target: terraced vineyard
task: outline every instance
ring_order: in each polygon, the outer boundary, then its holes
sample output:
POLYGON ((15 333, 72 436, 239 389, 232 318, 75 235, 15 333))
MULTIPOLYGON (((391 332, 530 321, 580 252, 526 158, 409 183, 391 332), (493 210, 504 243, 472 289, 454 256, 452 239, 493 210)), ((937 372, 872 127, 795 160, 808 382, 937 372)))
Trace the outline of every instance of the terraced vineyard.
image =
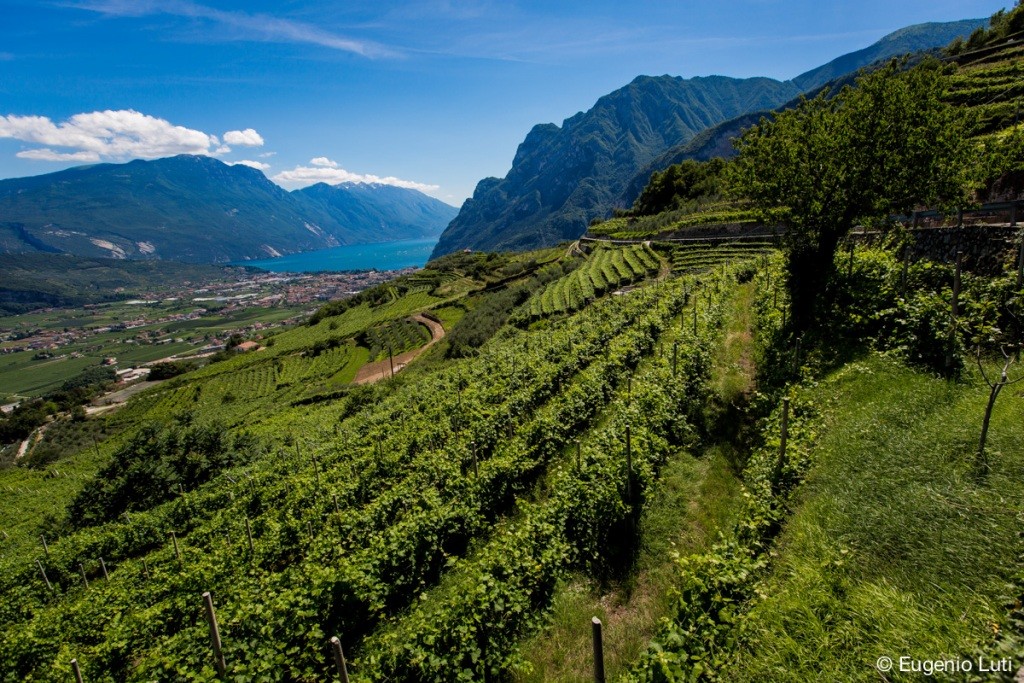
POLYGON ((972 110, 975 117, 975 132, 980 135, 990 134, 1016 125, 1019 120, 1019 101, 1024 92, 1024 46, 1020 46, 1020 35, 1016 40, 966 54, 959 58, 960 66, 951 78, 950 89, 945 98, 950 102, 972 110))
MULTIPOLYGON (((702 297, 699 328, 673 326, 696 284, 680 280, 597 301, 584 312, 541 330, 494 338, 473 361, 458 361, 400 382, 367 405, 355 393, 321 404, 288 405, 291 390, 344 364, 355 347, 326 344, 314 355, 310 339, 330 340, 352 320, 321 321, 324 331, 296 330, 308 346, 282 337, 265 358, 232 359, 195 374, 197 382, 170 386, 129 408, 142 415, 216 415, 242 421, 244 405, 262 405, 268 415, 243 421, 268 453, 192 489, 102 526, 84 527, 50 540, 39 560, 52 589, 46 587, 32 553, 3 553, 0 583, 3 680, 45 680, 70 676, 69 660, 77 657, 88 680, 206 679, 215 677, 199 592, 212 591, 220 619, 229 676, 255 680, 324 680, 330 670, 324 638, 337 633, 353 658, 352 672, 361 680, 454 679, 469 672, 498 675, 507 670, 517 639, 537 626, 552 582, 568 568, 610 561, 610 533, 629 521, 672 441, 685 433, 685 416, 699 409, 719 308, 702 297), (667 357, 626 382, 669 329, 679 349, 671 368, 667 357), (573 439, 600 418, 603 427, 581 443, 581 470, 573 468, 573 439), (529 493, 540 482, 551 491, 544 501, 532 502, 529 493), (632 424, 632 453, 624 453, 624 424, 632 424), (501 605, 531 606, 509 620, 501 605), (477 586, 474 600, 463 600, 468 586, 477 586), (631 399, 633 388, 643 386, 643 398, 631 399)), ((655 270, 659 259, 645 247, 596 250, 586 268, 617 284, 655 270)))
POLYGON ((660 243, 658 248, 667 252, 674 273, 703 272, 724 264, 745 260, 769 253, 776 248, 770 239, 751 239, 714 242, 704 242, 700 241, 660 243))
POLYGON ((369 357, 372 362, 387 358, 389 353, 397 354, 420 347, 430 341, 431 337, 430 331, 422 324, 412 319, 403 319, 372 327, 360 333, 356 338, 359 345, 369 350, 369 357))
POLYGON ((657 272, 660 267, 660 259, 648 246, 640 244, 627 247, 599 247, 589 254, 583 264, 568 274, 560 278, 532 296, 521 318, 533 319, 580 310, 586 305, 607 293, 657 272))
POLYGON ((588 235, 611 239, 654 239, 678 231, 699 226, 755 226, 757 217, 751 208, 738 201, 723 201, 702 205, 698 205, 648 216, 617 217, 602 222, 589 228, 588 235))

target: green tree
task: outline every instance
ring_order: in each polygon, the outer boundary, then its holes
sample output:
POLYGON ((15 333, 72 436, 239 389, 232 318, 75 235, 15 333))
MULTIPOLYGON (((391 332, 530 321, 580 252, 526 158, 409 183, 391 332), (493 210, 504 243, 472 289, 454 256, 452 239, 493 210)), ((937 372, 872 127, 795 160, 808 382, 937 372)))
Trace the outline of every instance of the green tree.
POLYGON ((941 100, 947 79, 940 64, 933 60, 907 71, 896 61, 858 78, 856 86, 844 88, 834 99, 820 96, 753 126, 736 142, 740 153, 733 169, 737 188, 753 201, 763 220, 786 225, 788 276, 793 310, 792 321, 797 330, 813 324, 834 269, 834 254, 841 239, 857 224, 882 225, 894 214, 907 214, 919 205, 951 208, 966 201, 972 154, 965 114, 941 100))
POLYGON ((649 182, 635 202, 629 214, 637 216, 653 215, 661 212, 680 208, 687 203, 699 199, 717 196, 724 192, 724 171, 726 164, 722 159, 717 157, 705 162, 687 160, 670 166, 662 171, 654 171, 649 182))

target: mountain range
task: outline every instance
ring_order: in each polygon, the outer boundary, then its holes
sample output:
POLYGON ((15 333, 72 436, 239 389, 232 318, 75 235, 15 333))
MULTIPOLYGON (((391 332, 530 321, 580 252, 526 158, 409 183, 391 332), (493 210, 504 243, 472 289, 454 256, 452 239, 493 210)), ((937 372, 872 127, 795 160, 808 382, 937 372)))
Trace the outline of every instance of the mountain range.
POLYGON ((591 109, 568 118, 559 126, 551 123, 534 126, 521 143, 505 178, 484 178, 460 210, 413 190, 378 184, 317 185, 289 192, 270 181, 262 172, 242 165, 230 166, 210 157, 185 155, 149 161, 83 166, 41 176, 0 180, 0 253, 64 253, 78 256, 174 260, 195 263, 227 263, 348 244, 441 236, 432 257, 463 249, 506 250, 534 248, 581 236, 591 220, 605 218, 614 208, 629 206, 654 172, 681 160, 730 155, 732 138, 766 114, 797 102, 799 97, 848 81, 858 69, 897 55, 935 49, 988 23, 985 19, 919 24, 891 33, 869 47, 838 58, 787 81, 763 78, 643 76, 599 99, 591 109))
POLYGON ((669 76, 639 77, 627 86, 599 99, 593 108, 565 120, 561 126, 546 124, 535 126, 520 145, 506 177, 480 180, 473 194, 441 236, 432 258, 460 249, 499 250, 534 248, 581 236, 591 220, 606 217, 613 208, 629 206, 654 172, 688 157, 699 160, 731 154, 731 139, 765 114, 881 60, 940 47, 987 24, 987 18, 953 22, 919 24, 895 31, 866 48, 840 57, 785 82, 767 78, 738 79, 719 76, 685 79, 669 76))
POLYGON ((196 263, 220 263, 246 260, 355 243, 378 242, 437 236, 458 210, 415 190, 377 184, 320 184, 289 192, 270 181, 262 172, 242 165, 228 165, 211 157, 183 155, 158 160, 84 166, 35 177, 0 180, 0 253, 48 252, 93 257, 173 260, 196 263))

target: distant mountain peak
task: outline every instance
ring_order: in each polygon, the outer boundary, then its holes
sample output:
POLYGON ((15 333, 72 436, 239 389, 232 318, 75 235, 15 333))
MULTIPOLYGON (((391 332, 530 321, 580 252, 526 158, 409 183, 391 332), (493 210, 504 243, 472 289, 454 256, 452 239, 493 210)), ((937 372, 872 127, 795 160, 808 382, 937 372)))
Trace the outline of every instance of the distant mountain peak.
POLYGON ((261 171, 242 165, 229 165, 209 156, 180 155, 152 160, 136 160, 122 164, 93 164, 35 177, 0 180, 0 253, 62 252, 83 256, 180 260, 192 262, 227 262, 325 248, 347 243, 377 242, 437 235, 456 213, 456 209, 414 190, 400 188, 336 187, 321 183, 304 191, 288 192, 268 179, 261 171))

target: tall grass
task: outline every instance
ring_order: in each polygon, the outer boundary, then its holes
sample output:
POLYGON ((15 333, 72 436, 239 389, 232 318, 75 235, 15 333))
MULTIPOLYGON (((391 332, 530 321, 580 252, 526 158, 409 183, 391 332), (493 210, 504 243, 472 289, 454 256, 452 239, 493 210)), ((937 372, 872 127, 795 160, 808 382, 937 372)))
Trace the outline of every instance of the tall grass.
POLYGON ((973 455, 987 392, 980 382, 958 384, 935 379, 878 357, 846 366, 817 390, 816 401, 833 406, 814 455, 815 466, 801 491, 796 509, 779 541, 771 575, 761 586, 744 628, 744 642, 733 667, 720 673, 732 681, 802 681, 913 680, 896 670, 881 678, 874 664, 882 656, 933 660, 966 657, 977 652, 993 652, 994 636, 1008 617, 1001 598, 1021 551, 1020 525, 1024 517, 1024 401, 1019 391, 1005 397, 993 414, 992 473, 982 481, 973 469, 973 455))

